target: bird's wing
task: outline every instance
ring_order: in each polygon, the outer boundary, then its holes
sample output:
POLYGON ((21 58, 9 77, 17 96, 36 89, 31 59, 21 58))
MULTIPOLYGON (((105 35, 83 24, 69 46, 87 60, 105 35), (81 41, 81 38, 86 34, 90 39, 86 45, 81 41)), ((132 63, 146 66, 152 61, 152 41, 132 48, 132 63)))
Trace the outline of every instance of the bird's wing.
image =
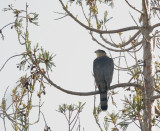
POLYGON ((111 58, 105 57, 101 57, 103 58, 98 58, 94 60, 93 66, 93 70, 96 83, 98 85, 99 82, 102 82, 111 83, 113 74, 114 67, 113 60, 111 58))
POLYGON ((105 64, 103 65, 105 65, 103 71, 106 83, 109 83, 109 85, 112 81, 113 73, 114 69, 114 65, 113 60, 114 59, 108 58, 105 60, 105 64))
POLYGON ((98 86, 101 81, 104 81, 103 68, 102 70, 101 60, 97 58, 97 59, 94 60, 93 66, 93 70, 95 79, 97 86, 98 86))

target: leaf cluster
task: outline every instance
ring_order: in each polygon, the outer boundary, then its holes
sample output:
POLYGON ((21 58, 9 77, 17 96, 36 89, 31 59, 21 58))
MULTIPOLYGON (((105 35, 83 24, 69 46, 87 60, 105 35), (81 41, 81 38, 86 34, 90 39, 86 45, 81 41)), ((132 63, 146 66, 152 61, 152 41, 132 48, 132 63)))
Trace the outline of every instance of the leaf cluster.
MULTIPOLYGON (((57 111, 64 115, 68 123, 68 127, 69 131, 72 131, 75 127, 75 126, 77 123, 79 119, 79 123, 80 123, 80 118, 79 116, 82 111, 84 107, 85 103, 79 102, 76 106, 75 104, 67 105, 68 104, 59 105, 59 107, 57 111)), ((80 124, 78 125, 77 129, 81 130, 80 129, 80 124)))

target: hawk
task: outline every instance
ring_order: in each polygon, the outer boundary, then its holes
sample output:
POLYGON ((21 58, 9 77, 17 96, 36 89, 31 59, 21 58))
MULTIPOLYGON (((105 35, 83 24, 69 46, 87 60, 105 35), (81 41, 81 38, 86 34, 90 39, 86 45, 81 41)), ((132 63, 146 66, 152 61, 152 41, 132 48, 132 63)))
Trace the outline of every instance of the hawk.
POLYGON ((101 109, 105 111, 106 109, 107 111, 108 105, 107 92, 110 87, 111 81, 112 83, 112 79, 114 68, 114 66, 113 59, 108 57, 106 54, 107 53, 103 50, 99 50, 95 51, 95 52, 97 56, 98 57, 94 60, 93 65, 93 71, 95 79, 96 84, 98 87, 100 94, 100 99, 101 109))

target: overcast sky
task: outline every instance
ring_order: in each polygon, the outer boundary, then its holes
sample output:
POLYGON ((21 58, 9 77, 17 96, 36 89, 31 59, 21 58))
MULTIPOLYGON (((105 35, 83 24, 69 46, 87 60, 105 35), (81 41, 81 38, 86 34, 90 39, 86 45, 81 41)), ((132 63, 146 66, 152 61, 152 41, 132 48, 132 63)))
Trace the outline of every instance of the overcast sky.
MULTIPOLYGON (((93 42, 87 30, 83 28, 75 22, 69 17, 57 21, 53 20, 60 16, 52 12, 54 11, 59 12, 64 12, 58 0, 47 0, 43 1, 37 0, 28 0, 27 2, 29 6, 29 11, 39 13, 39 27, 31 26, 30 31, 30 40, 35 44, 38 42, 43 48, 51 52, 57 56, 54 59, 56 67, 53 67, 53 72, 50 73, 50 77, 55 83, 63 88, 70 90, 81 92, 94 91, 94 79, 92 75, 92 71, 93 61, 96 57, 94 51, 98 49, 104 49, 94 42, 93 42)), ((96 124, 92 115, 93 105, 93 96, 89 96, 83 97, 70 95, 48 86, 46 91, 46 95, 41 98, 45 102, 42 108, 42 110, 45 115, 48 124, 53 131, 67 131, 67 122, 64 117, 64 116, 55 111, 58 109, 58 105, 66 103, 69 104, 77 104, 79 100, 86 103, 84 110, 81 114, 81 124, 85 131, 95 131, 99 130, 96 124)), ((25 72, 21 72, 16 68, 16 64, 20 61, 20 58, 11 59, 0 74, 0 99, 2 98, 5 90, 9 85, 9 89, 6 97, 8 106, 11 101, 11 96, 10 96, 12 89, 16 86, 16 82, 22 74, 23 76, 25 72)), ((0 68, 6 60, 11 56, 18 54, 24 51, 24 48, 18 43, 17 39, 16 32, 8 27, 2 32, 5 36, 5 40, 0 40, 0 68)), ((119 0, 115 3, 115 7, 109 15, 114 15, 114 20, 107 25, 110 29, 114 29, 131 25, 135 25, 135 24, 129 15, 129 11, 126 5, 123 4, 124 0, 119 0)), ((14 7, 18 9, 25 9, 25 0, 0 0, 0 28, 14 20, 13 14, 10 12, 3 12, 2 9, 6 7, 10 4, 13 4, 14 7)), ((123 102, 119 99, 123 99, 124 93, 122 89, 118 89, 120 95, 114 96, 115 100, 118 104, 118 107, 116 109, 109 100, 109 106, 108 111, 111 113, 113 109, 116 112, 123 107, 123 102)), ((30 127, 30 131, 37 130, 43 130, 45 125, 41 116, 41 123, 30 127)), ((139 130, 134 124, 129 127, 127 131, 139 130)), ((120 82, 126 82, 127 78, 127 75, 123 74, 121 76, 120 82)), ((115 71, 112 84, 117 84, 117 72, 115 71)), ((37 115, 35 112, 31 114, 35 117, 29 121, 33 122, 36 119, 37 115)), ((97 95, 97 104, 99 101, 99 95, 97 95)), ((106 113, 102 113, 101 117, 102 119, 106 113)), ((113 53, 113 57, 118 55, 113 53)), ((2 120, 0 120, 0 125, 2 125, 2 120)), ((137 14, 132 14, 135 16, 137 14)))

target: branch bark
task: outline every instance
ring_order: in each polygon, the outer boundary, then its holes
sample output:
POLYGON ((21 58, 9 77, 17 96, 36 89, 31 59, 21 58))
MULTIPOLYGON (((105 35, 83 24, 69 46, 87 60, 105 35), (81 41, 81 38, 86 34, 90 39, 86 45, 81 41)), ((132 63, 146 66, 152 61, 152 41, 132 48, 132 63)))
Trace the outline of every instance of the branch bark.
POLYGON ((151 9, 159 10, 160 12, 160 8, 158 7, 152 7, 151 9))
POLYGON ((136 26, 132 26, 119 29, 113 30, 107 30, 109 31, 106 30, 104 31, 93 28, 90 27, 86 25, 80 21, 75 17, 74 16, 71 12, 67 9, 62 1, 63 0, 59 0, 63 8, 67 13, 70 17, 83 27, 87 29, 88 30, 98 33, 103 34, 110 34, 115 33, 128 31, 132 30, 136 30, 140 29, 136 26))
MULTIPOLYGON (((87 96, 99 94, 99 91, 85 92, 77 92, 71 91, 64 89, 57 85, 51 80, 41 71, 40 72, 40 73, 47 81, 49 83, 53 86, 59 90, 62 90, 60 91, 64 92, 68 94, 82 96, 87 96)), ((124 87, 133 86, 142 90, 143 90, 143 87, 141 85, 133 83, 122 83, 120 84, 116 84, 111 86, 109 90, 112 90, 120 87, 124 87)))
POLYGON ((143 23, 143 27, 146 27, 142 29, 143 36, 146 36, 143 39, 143 57, 144 65, 143 69, 144 81, 144 90, 143 95, 144 103, 143 126, 143 131, 152 131, 154 113, 153 110, 153 102, 151 98, 152 98, 154 90, 154 72, 153 51, 154 53, 153 44, 151 42, 150 35, 151 31, 150 29, 151 25, 150 20, 150 0, 142 0, 142 9, 144 13, 142 20, 143 23))
POLYGON ((159 99, 160 97, 160 95, 156 95, 151 97, 152 100, 159 99))
POLYGON ((159 89, 155 89, 156 92, 160 94, 160 90, 159 89))
POLYGON ((153 29, 160 26, 160 23, 158 23, 154 25, 153 24, 152 29, 153 29))

